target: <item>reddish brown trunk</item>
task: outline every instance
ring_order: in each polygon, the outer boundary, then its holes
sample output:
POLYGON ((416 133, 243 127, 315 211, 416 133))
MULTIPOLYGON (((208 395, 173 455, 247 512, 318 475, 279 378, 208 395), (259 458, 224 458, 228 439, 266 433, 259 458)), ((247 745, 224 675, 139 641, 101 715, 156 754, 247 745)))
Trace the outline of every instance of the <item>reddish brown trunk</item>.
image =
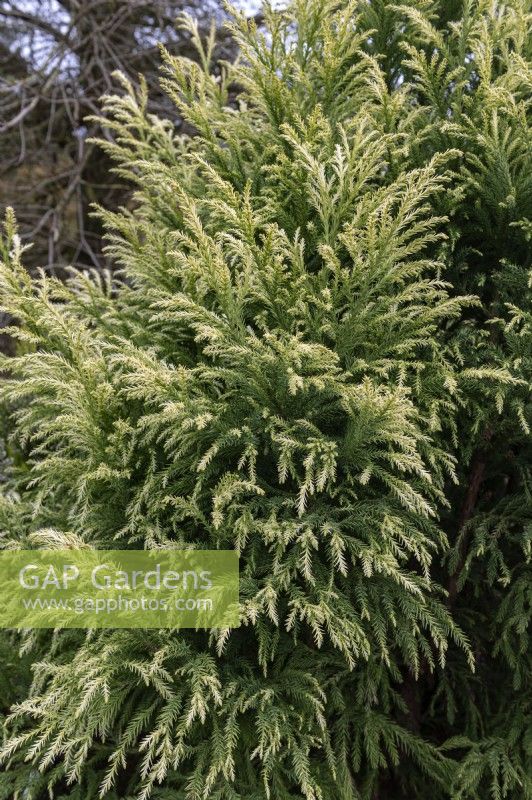
MULTIPOLYGON (((484 480, 487 460, 486 449, 493 435, 492 429, 488 426, 482 437, 482 442, 477 449, 472 459, 467 489, 458 520, 458 537, 462 533, 465 526, 472 516, 478 501, 479 494, 484 480)), ((458 561, 455 569, 449 580, 448 589, 448 604, 452 607, 458 592, 458 581, 464 566, 467 555, 467 536, 463 535, 460 543, 458 561)))

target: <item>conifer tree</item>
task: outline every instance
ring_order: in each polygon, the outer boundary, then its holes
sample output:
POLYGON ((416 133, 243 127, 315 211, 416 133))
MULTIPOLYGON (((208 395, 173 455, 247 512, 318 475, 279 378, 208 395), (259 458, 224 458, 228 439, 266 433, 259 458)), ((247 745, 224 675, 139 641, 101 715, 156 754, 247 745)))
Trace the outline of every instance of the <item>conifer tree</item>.
POLYGON ((530 661, 531 551, 532 197, 530 8, 525 0, 415 0, 403 5, 382 0, 295 0, 283 11, 264 6, 264 30, 234 10, 231 27, 240 51, 236 63, 212 64, 213 39, 202 41, 192 18, 181 19, 199 51, 198 63, 166 53, 162 84, 196 135, 176 135, 171 124, 146 112, 147 95, 122 79, 123 92, 104 99, 104 117, 115 138, 102 144, 115 160, 117 172, 137 185, 134 211, 101 211, 115 273, 73 272, 66 285, 46 275, 29 279, 13 216, 6 217, 0 276, 2 308, 16 320, 17 354, 3 359, 2 410, 6 454, 0 506, 1 547, 235 548, 240 554, 240 627, 228 630, 167 632, 158 630, 28 631, 3 637, 24 659, 1 685, 5 716, 0 797, 149 800, 391 800, 405 798, 522 800, 532 797, 530 661))

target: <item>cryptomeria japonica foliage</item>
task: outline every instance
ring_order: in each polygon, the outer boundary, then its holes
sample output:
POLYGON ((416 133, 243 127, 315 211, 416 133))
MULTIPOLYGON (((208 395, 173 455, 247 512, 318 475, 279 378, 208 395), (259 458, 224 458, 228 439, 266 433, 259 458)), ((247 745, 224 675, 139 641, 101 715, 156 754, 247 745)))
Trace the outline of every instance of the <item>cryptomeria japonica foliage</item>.
POLYGON ((192 20, 181 20, 198 48, 198 63, 166 54, 162 85, 197 135, 177 137, 171 124, 146 113, 146 95, 122 80, 123 92, 104 100, 104 113, 114 141, 103 143, 123 176, 136 182, 135 209, 102 214, 116 272, 72 275, 66 285, 43 274, 30 280, 12 216, 6 218, 1 275, 2 308, 12 317, 18 352, 2 361, 3 424, 6 455, 0 507, 1 547, 237 548, 241 558, 241 626, 212 632, 140 630, 6 633, 1 797, 208 800, 530 799, 532 738, 528 625, 530 614, 532 317, 530 299, 532 182, 530 16, 526 1, 416 2, 299 0, 280 12, 266 6, 261 30, 235 11, 232 26, 241 53, 235 64, 212 64, 213 40, 202 43, 192 20))

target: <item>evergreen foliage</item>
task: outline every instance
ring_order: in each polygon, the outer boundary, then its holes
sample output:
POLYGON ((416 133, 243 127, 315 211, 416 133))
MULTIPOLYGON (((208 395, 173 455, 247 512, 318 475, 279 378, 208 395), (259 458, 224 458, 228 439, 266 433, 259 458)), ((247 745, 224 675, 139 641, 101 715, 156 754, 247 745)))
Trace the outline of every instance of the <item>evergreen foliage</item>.
POLYGON ((100 212, 108 232, 108 253, 121 269, 113 274, 73 272, 66 285, 46 275, 29 279, 12 214, 6 218, 0 279, 3 310, 16 319, 17 355, 3 360, 2 402, 7 463, 0 501, 1 547, 237 548, 241 561, 241 627, 210 632, 141 630, 27 632, 9 635, 32 665, 31 685, 21 677, 2 690, 2 708, 14 703, 5 724, 1 797, 163 800, 389 800, 404 798, 523 800, 532 797, 530 650, 532 495, 531 457, 532 277, 531 21, 527 0, 415 0, 404 5, 383 1, 294 0, 284 12, 264 7, 265 31, 233 12, 239 60, 213 70, 211 41, 201 41, 193 20, 181 20, 199 50, 199 63, 165 54, 163 86, 197 136, 177 136, 171 124, 146 112, 147 97, 122 79, 123 93, 105 98, 105 115, 115 141, 103 143, 121 175, 137 185, 135 211, 100 212))

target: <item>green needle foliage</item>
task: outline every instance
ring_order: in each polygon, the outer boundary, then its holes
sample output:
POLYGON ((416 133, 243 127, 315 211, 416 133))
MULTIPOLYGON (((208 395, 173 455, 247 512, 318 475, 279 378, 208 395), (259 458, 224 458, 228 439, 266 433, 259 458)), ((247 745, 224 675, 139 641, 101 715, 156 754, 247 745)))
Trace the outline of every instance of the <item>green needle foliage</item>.
POLYGON ((104 100, 104 113, 115 143, 103 142, 122 176, 136 183, 135 211, 104 212, 109 254, 120 269, 113 273, 74 273, 65 285, 43 274, 30 280, 12 216, 6 219, 0 280, 3 308, 16 322, 17 354, 3 360, 2 408, 6 458, 0 503, 1 547, 236 548, 241 563, 241 626, 232 630, 166 632, 154 630, 61 631, 8 634, 32 665, 31 685, 24 676, 1 688, 5 719, 1 797, 130 800, 481 800, 532 798, 531 652, 527 633, 531 610, 532 456, 532 281, 531 14, 526 0, 415 0, 404 5, 385 1, 294 0, 285 11, 265 6, 263 30, 234 11, 232 28, 241 53, 236 64, 212 64, 213 40, 201 42, 193 20, 181 20, 199 50, 199 63, 165 54, 163 87, 198 134, 178 137, 171 124, 146 113, 146 95, 122 79, 123 93, 104 100))

